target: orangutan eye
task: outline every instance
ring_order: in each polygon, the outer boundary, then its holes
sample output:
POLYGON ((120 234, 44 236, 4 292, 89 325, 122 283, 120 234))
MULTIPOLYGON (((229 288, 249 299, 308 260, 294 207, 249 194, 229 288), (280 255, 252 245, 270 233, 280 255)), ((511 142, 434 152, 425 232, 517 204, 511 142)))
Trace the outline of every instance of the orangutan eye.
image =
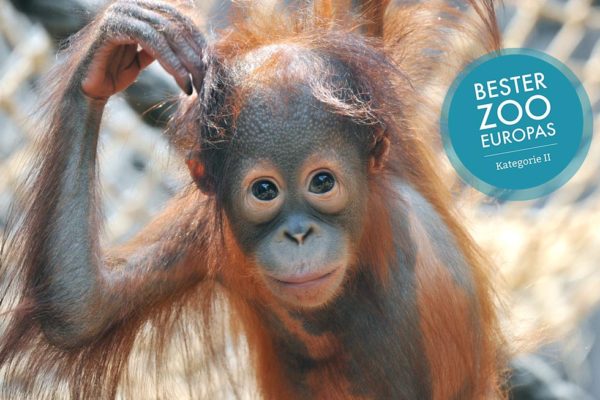
POLYGON ((309 191, 316 194, 321 194, 326 193, 332 190, 335 185, 335 180, 331 173, 325 172, 318 172, 312 179, 309 187, 309 191))
POLYGON ((266 180, 260 180, 253 184, 251 189, 253 196, 262 201, 271 201, 275 199, 278 195, 279 191, 276 185, 272 181, 266 180))

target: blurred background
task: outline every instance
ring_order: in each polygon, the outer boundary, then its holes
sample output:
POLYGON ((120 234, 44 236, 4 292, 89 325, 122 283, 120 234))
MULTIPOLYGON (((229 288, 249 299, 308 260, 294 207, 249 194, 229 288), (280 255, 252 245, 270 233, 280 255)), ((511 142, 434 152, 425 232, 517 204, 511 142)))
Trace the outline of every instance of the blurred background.
MULTIPOLYGON (((586 161, 569 183, 549 196, 534 201, 501 203, 465 188, 456 180, 455 187, 466 225, 500 270, 499 292, 506 291, 505 328, 518 355, 513 362, 514 369, 515 399, 600 399, 600 140, 594 138, 586 161)), ((102 129, 100 158, 106 219, 106 244, 126 240, 150 219, 168 199, 189 181, 186 171, 160 134, 160 130, 173 109, 178 91, 171 78, 153 64, 127 92, 109 102, 102 129)), ((39 78, 52 66, 62 41, 83 26, 106 1, 99 0, 0 0, 0 236, 13 205, 26 195, 18 186, 28 173, 27 162, 33 150, 33 142, 40 133, 35 130, 31 116, 39 99, 39 78)), ((507 0, 497 9, 506 47, 526 47, 539 49, 565 62, 583 82, 594 108, 596 133, 600 133, 600 0, 507 0)), ((208 33, 227 23, 226 12, 230 4, 223 1, 205 1, 197 3, 207 17, 204 30, 208 33)))

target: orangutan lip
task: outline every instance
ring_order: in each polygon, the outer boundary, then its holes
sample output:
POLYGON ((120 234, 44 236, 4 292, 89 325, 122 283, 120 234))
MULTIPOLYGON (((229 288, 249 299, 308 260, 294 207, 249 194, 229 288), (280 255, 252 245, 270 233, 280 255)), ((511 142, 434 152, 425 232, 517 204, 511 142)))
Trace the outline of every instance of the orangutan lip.
POLYGON ((291 277, 282 279, 270 277, 278 283, 290 287, 297 287, 312 286, 317 285, 325 281, 336 272, 338 269, 338 267, 323 274, 318 272, 304 275, 296 277, 291 277))

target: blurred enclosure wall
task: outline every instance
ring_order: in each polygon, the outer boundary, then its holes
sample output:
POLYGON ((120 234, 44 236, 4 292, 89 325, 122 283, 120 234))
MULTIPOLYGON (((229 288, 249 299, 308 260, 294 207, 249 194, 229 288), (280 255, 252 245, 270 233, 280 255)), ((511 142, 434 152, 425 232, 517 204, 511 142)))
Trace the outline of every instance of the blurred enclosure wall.
MULTIPOLYGON (((515 346, 528 351, 527 343, 545 343, 538 351, 561 367, 561 372, 600 397, 600 210, 600 140, 594 138, 586 161, 571 181, 552 195, 533 201, 501 204, 464 188, 456 181, 457 197, 471 232, 496 264, 509 291, 507 298, 507 328, 517 339, 515 346)), ((108 107, 101 134, 101 167, 105 206, 107 243, 124 240, 146 223, 173 193, 190 182, 179 160, 168 148, 158 128, 169 114, 177 91, 170 79, 154 64, 125 95, 112 100, 108 107)), ((26 176, 34 139, 41 133, 35 130, 31 116, 39 96, 39 76, 47 71, 54 61, 57 43, 84 24, 103 2, 94 0, 22 1, 0 0, 0 228, 7 223, 10 204, 26 195, 16 185, 26 176)), ((505 47, 530 47, 540 49, 566 62, 584 83, 595 112, 596 136, 600 122, 600 0, 506 0, 498 11, 505 36, 505 47)), ((225 24, 226 2, 199 2, 214 26, 225 24)))

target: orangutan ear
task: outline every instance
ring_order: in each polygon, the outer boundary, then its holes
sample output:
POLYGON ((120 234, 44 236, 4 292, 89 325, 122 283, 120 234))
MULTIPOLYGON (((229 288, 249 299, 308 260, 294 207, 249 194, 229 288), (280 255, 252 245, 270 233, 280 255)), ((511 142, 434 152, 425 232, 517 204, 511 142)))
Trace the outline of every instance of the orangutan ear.
POLYGON ((378 131, 374 136, 373 142, 371 148, 370 158, 369 163, 369 168, 370 172, 376 172, 382 170, 385 165, 389 151, 390 147, 390 141, 388 137, 384 131, 378 131))
POLYGON ((212 183, 212 181, 206 172, 206 168, 203 159, 202 161, 200 150, 194 149, 189 152, 186 158, 186 163, 190 172, 192 178, 201 191, 207 194, 212 194, 214 191, 214 186, 212 183))

